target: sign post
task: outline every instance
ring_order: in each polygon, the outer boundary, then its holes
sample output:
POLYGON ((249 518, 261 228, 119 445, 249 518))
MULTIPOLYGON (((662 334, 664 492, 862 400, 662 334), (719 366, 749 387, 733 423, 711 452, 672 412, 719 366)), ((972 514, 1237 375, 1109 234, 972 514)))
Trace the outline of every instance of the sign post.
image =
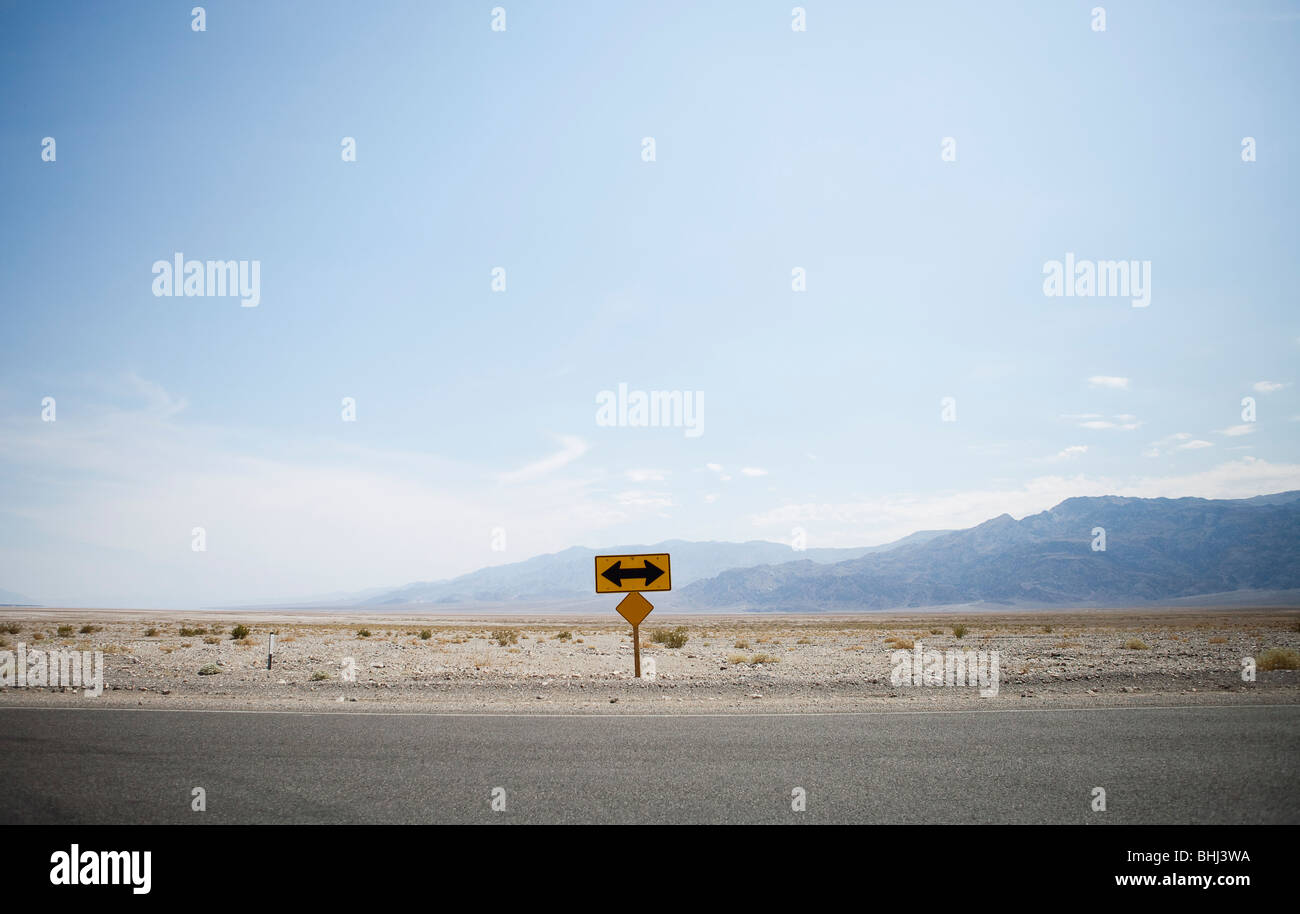
POLYGON ((625 593, 626 597, 617 605, 617 611, 631 624, 634 647, 634 670, 636 678, 641 678, 639 626, 654 607, 639 591, 666 591, 671 589, 671 572, 668 554, 595 556, 596 593, 625 593))

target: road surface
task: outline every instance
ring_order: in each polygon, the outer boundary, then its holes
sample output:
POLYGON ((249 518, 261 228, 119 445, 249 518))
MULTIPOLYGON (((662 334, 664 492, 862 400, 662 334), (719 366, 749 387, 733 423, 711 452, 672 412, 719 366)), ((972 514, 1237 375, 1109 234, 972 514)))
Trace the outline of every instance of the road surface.
POLYGON ((267 823, 671 823, 1300 823, 1300 706, 1291 706, 704 716, 539 716, 0 708, 0 824, 267 823), (1093 788, 1105 789, 1106 811, 1091 811, 1093 788), (202 788, 207 810, 193 810, 194 788, 202 788), (806 811, 792 810, 797 787, 806 795, 806 811))

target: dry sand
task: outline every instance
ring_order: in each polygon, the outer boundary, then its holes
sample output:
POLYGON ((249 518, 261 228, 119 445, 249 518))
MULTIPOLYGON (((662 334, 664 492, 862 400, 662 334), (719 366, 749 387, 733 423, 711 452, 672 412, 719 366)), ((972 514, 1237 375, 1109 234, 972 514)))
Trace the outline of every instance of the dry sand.
POLYGON ((653 615, 641 626, 643 669, 654 669, 654 678, 633 679, 631 628, 615 615, 492 617, 316 613, 189 613, 0 608, 0 621, 19 631, 0 632, 1 648, 103 650, 104 694, 94 699, 73 688, 0 688, 0 706, 22 704, 220 709, 364 710, 512 713, 726 713, 1248 703, 1300 702, 1300 671, 1259 671, 1255 682, 1242 681, 1242 661, 1272 648, 1300 651, 1300 609, 1112 611, 978 614, 744 615, 653 615), (891 655, 918 644, 928 651, 997 651, 1000 671, 997 696, 983 697, 975 686, 918 686, 891 682, 891 655), (686 645, 674 648, 652 641, 655 630, 685 628, 686 645), (279 631, 273 669, 266 670, 268 635, 279 631), (252 635, 237 641, 230 633, 235 624, 248 625, 252 635), (955 625, 968 626, 963 638, 954 636, 955 625), (356 680, 345 681, 349 657, 356 680))

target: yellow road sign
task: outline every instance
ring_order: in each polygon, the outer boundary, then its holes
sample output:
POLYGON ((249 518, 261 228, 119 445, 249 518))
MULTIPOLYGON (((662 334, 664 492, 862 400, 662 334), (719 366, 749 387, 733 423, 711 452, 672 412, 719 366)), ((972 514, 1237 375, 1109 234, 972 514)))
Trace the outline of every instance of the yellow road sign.
MULTIPOLYGON (((617 606, 617 611, 636 629, 653 608, 652 604, 638 593, 634 592, 627 595, 617 606)), ((639 644, 637 648, 639 655, 639 644)))
POLYGON ((650 554, 644 555, 595 556, 596 593, 603 593, 671 590, 669 554, 650 554))

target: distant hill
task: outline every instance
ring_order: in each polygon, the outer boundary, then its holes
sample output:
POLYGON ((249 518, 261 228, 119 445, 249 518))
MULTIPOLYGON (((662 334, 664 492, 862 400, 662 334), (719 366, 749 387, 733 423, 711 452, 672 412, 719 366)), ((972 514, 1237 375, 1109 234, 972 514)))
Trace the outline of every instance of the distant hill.
POLYGON ((838 562, 893 548, 908 542, 922 542, 946 531, 931 531, 914 534, 896 543, 870 547, 808 549, 797 553, 788 545, 765 541, 739 543, 674 540, 648 545, 619 545, 600 548, 576 547, 514 563, 492 566, 445 581, 415 583, 360 599, 353 605, 378 606, 415 603, 420 604, 501 603, 586 598, 594 597, 594 556, 604 554, 671 553, 674 590, 730 569, 786 561, 797 555, 812 564, 838 562))
POLYGON ((1239 500, 1146 499, 1111 496, 1068 499, 1049 510, 1017 521, 1005 514, 977 526, 827 565, 801 561, 726 571, 682 588, 680 604, 697 608, 778 611, 809 611, 882 609, 976 603, 1054 605, 1128 605, 1146 602, 1183 600, 1209 594, 1236 594, 1249 603, 1256 592, 1300 589, 1300 491, 1239 500), (1105 528, 1106 551, 1093 551, 1093 529, 1105 528))
POLYGON ((0 606, 38 606, 40 604, 28 597, 11 591, 0 589, 0 606))

